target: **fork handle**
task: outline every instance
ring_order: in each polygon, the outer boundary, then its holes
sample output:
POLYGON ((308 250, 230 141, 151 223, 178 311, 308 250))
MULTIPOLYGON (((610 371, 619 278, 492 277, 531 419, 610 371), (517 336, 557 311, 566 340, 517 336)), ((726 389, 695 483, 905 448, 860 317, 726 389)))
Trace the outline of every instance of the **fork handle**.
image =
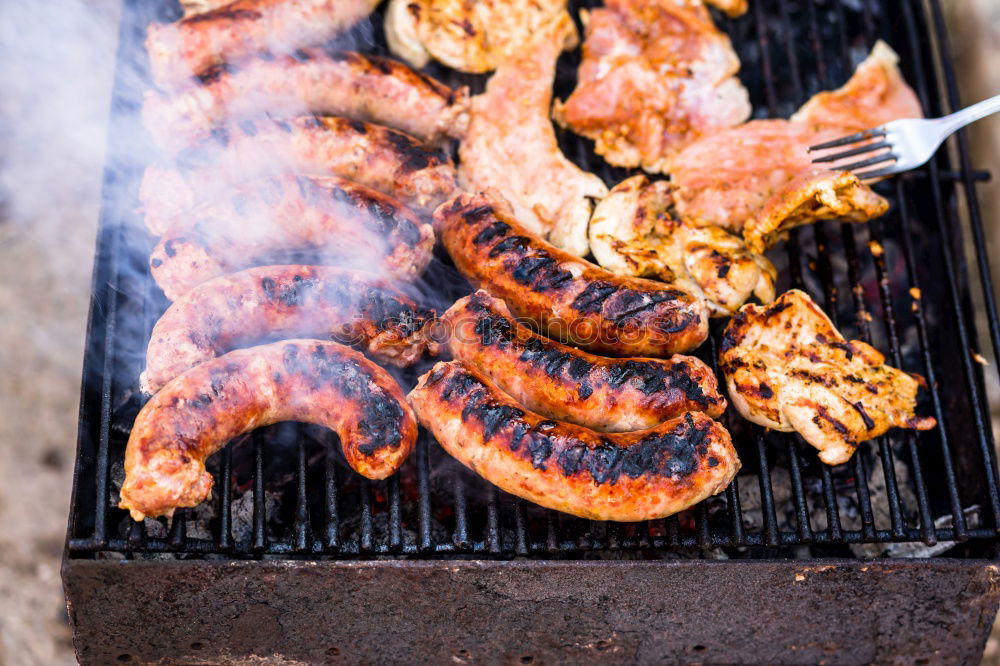
POLYGON ((1000 112, 1000 95, 996 95, 948 115, 941 118, 942 124, 946 127, 949 134, 975 121, 992 114, 1000 112))

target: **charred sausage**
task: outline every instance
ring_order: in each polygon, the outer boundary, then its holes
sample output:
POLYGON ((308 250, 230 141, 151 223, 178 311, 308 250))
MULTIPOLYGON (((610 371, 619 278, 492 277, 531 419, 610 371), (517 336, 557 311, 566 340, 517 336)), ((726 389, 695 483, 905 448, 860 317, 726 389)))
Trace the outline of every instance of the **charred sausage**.
POLYGON ((330 267, 287 265, 259 267, 213 279, 192 290, 171 305, 153 327, 147 351, 146 369, 140 379, 141 388, 148 393, 156 392, 165 384, 188 369, 235 348, 268 340, 303 337, 316 338, 331 337, 363 347, 379 360, 399 366, 411 365, 429 348, 437 349, 430 334, 435 319, 433 311, 425 309, 374 275, 330 267))
POLYGON ((300 47, 320 44, 346 30, 371 13, 380 0, 235 0, 173 23, 165 24, 152 23, 148 28, 146 43, 153 79, 160 87, 173 88, 189 83, 193 77, 216 65, 234 62, 258 53, 288 53, 300 47))
POLYGON ((213 199, 232 185, 277 172, 294 171, 306 174, 339 176, 365 185, 428 213, 455 190, 455 168, 448 157, 401 132, 380 126, 342 118, 309 116, 290 120, 269 120, 247 121, 216 135, 216 150, 206 150, 194 155, 184 155, 182 161, 153 164, 146 169, 140 189, 147 227, 156 235, 163 234, 174 217, 199 203, 213 199))
POLYGON ((433 229, 401 203, 368 187, 339 178, 285 174, 264 177, 238 186, 214 202, 203 204, 183 215, 177 216, 150 255, 151 274, 170 300, 174 300, 197 285, 215 277, 297 252, 309 256, 310 263, 355 267, 380 272, 406 280, 412 280, 422 272, 430 260, 434 241, 433 229))
POLYGON ((419 419, 449 454, 499 488, 545 507, 594 520, 635 521, 663 518, 688 507, 723 490, 741 467, 727 430, 702 412, 689 412, 648 430, 605 435, 579 426, 549 420, 522 407, 483 375, 458 361, 438 363, 421 378, 408 398, 419 419))
POLYGON ((144 123, 158 145, 174 152, 209 139, 214 129, 232 123, 263 116, 290 117, 310 113, 351 118, 396 128, 432 145, 447 137, 461 137, 468 123, 468 88, 453 90, 441 83, 396 61, 372 55, 323 49, 301 49, 290 55, 267 59, 254 59, 242 65, 219 70, 196 86, 172 96, 150 90, 146 95, 143 111, 144 123))
POLYGON ((716 378, 709 367, 694 357, 676 355, 667 360, 640 358, 609 358, 592 355, 536 334, 513 319, 503 301, 491 297, 484 291, 479 291, 456 302, 442 317, 442 329, 448 333, 447 344, 453 356, 484 373, 505 392, 529 409, 551 418, 566 421, 604 432, 620 432, 649 428, 689 411, 702 411, 717 418, 726 409, 726 400, 719 392, 716 378))
POLYGON ((241 433, 281 421, 300 421, 328 427, 338 434, 348 464, 361 475, 373 479, 386 478, 397 470, 415 445, 417 427, 412 410, 405 402, 397 384, 388 373, 350 348, 332 342, 298 339, 234 351, 196 366, 172 380, 141 409, 132 428, 125 454, 125 479, 121 489, 120 508, 128 509, 135 520, 163 515, 171 516, 176 508, 196 506, 208 496, 214 479, 205 469, 205 460, 241 433))
POLYGON ((556 248, 530 232, 512 218, 509 207, 492 196, 460 193, 437 209, 434 216, 435 228, 456 267, 475 285, 504 300, 516 316, 529 320, 545 334, 594 352, 623 356, 662 356, 694 349, 706 339, 708 331, 708 312, 704 301, 675 286, 643 279, 616 275, 556 248))

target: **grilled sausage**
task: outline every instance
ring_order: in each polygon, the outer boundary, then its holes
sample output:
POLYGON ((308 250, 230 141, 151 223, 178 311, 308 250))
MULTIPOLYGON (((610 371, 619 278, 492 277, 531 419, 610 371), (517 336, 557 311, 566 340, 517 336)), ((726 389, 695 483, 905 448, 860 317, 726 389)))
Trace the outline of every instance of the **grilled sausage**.
POLYGON ((520 325, 512 318, 506 305, 483 291, 479 291, 456 302, 442 317, 442 327, 449 335, 447 344, 454 357, 483 372, 505 392, 529 409, 547 417, 567 421, 599 431, 618 432, 649 428, 689 411, 702 411, 713 417, 719 417, 726 408, 726 399, 719 393, 716 379, 710 368, 697 358, 676 355, 667 360, 638 358, 614 359, 592 355, 541 336, 520 325))
POLYGON ((160 87, 175 88, 190 82, 191 78, 216 65, 232 62, 263 52, 288 53, 300 47, 320 44, 346 30, 371 13, 380 0, 237 0, 170 24, 152 24, 148 27, 146 43, 153 79, 160 87))
POLYGON ((689 412, 651 429, 627 433, 603 434, 578 426, 550 420, 523 408, 483 375, 458 361, 437 363, 407 396, 419 419, 449 454, 501 489, 546 507, 594 520, 637 521, 667 517, 723 490, 741 467, 727 430, 702 412, 689 412))
POLYGON ((276 177, 264 177, 234 188, 228 196, 198 207, 177 217, 152 251, 150 258, 151 273, 168 298, 173 300, 206 280, 295 252, 305 252, 313 263, 339 265, 379 271, 410 281, 421 273, 430 261, 434 240, 433 229, 399 202, 368 187, 335 177, 315 177, 284 174, 276 177))
POLYGON ((379 360, 399 366, 412 365, 427 349, 436 350, 431 334, 435 312, 420 307, 413 301, 373 275, 330 267, 288 265, 259 267, 213 279, 190 291, 169 307, 154 326, 147 350, 146 369, 140 379, 141 388, 148 393, 156 392, 167 382, 192 367, 235 348, 268 340, 299 337, 331 337, 364 347, 379 360))
POLYGON ((475 285, 506 301, 514 315, 531 321, 546 335, 595 352, 623 356, 662 356, 694 349, 706 339, 708 331, 708 312, 704 302, 678 287, 643 279, 616 275, 556 248, 525 229, 511 216, 509 207, 491 196, 460 193, 438 208, 434 215, 435 227, 442 242, 458 269, 475 285))
POLYGON ((263 116, 289 117, 311 112, 326 115, 346 117, 396 128, 428 143, 439 143, 446 137, 460 138, 468 123, 468 89, 464 87, 454 91, 441 83, 396 61, 355 52, 305 48, 292 55, 268 59, 255 59, 234 68, 220 69, 211 77, 204 77, 201 84, 172 96, 150 90, 146 93, 143 111, 144 123, 159 147, 175 151, 198 144, 208 139, 214 129, 230 123, 263 116))
POLYGON ((175 509, 196 506, 208 496, 214 479, 205 469, 205 460, 233 438, 252 429, 282 421, 300 421, 328 427, 338 434, 348 464, 361 475, 373 479, 385 479, 399 468, 415 445, 417 428, 414 416, 392 376, 356 351, 333 342, 298 339, 234 351, 194 367, 171 381, 141 409, 132 428, 125 454, 125 479, 121 489, 120 508, 128 509, 136 521, 148 516, 172 515, 175 509))
POLYGON ((260 176, 289 170, 312 175, 333 175, 355 181, 398 199, 404 204, 429 212, 455 190, 455 169, 449 158, 403 133, 380 126, 341 118, 308 116, 289 120, 270 120, 246 121, 225 132, 217 133, 217 149, 191 156, 191 161, 155 164, 147 168, 140 189, 147 227, 156 235, 163 234, 172 219, 197 204, 214 198, 231 186, 260 176))

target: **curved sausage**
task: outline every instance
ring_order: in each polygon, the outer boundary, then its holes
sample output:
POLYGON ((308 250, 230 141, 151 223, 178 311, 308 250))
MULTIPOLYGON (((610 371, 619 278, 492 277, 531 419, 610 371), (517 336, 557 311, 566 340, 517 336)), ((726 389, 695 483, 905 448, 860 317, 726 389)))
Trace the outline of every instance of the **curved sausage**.
POLYGON ((357 352, 334 342, 298 339, 234 351, 194 367, 171 381, 141 409, 132 428, 125 454, 125 475, 119 507, 130 511, 134 520, 172 514, 176 508, 196 506, 208 496, 214 480, 205 469, 205 460, 235 437, 250 430, 282 421, 299 421, 328 427, 338 434, 348 465, 369 479, 384 479, 396 471, 405 460, 415 444, 417 431, 416 419, 392 376, 357 352))
POLYGON ((146 93, 143 111, 144 124, 159 147, 174 151, 196 145, 210 138, 214 129, 231 123, 263 116, 288 117, 309 113, 352 118, 398 129, 430 144, 439 143, 447 137, 461 138, 468 123, 468 87, 453 90, 438 81, 399 62, 373 55, 325 49, 301 49, 290 55, 267 59, 255 59, 231 68, 220 68, 210 77, 203 77, 200 84, 173 95, 150 91, 146 93))
POLYGON ((702 411, 714 418, 725 412, 726 400, 719 392, 717 381, 710 368, 697 358, 677 355, 666 360, 639 358, 609 358, 593 355, 548 339, 531 331, 512 318, 506 304, 479 291, 458 301, 442 315, 441 322, 448 335, 448 346, 454 357, 483 372, 505 392, 529 409, 548 417, 566 421, 604 432, 632 431, 651 427, 689 411, 702 411))
POLYGON ((237 61, 248 56, 264 52, 287 53, 299 47, 323 43, 352 26, 370 14, 380 0, 236 0, 199 14, 193 15, 175 23, 148 25, 146 44, 153 78, 158 86, 170 88, 182 86, 193 77, 218 64, 237 61))
POLYGON ((594 520, 637 521, 667 517, 725 489, 741 465, 726 429, 702 412, 689 412, 651 429, 627 433, 603 434, 578 426, 550 420, 523 408, 484 376, 458 361, 437 363, 407 396, 419 419, 449 454, 499 488, 545 507, 594 520))
POLYGON ((142 390, 151 394, 188 369, 235 348, 268 340, 299 337, 320 338, 331 337, 363 347, 379 360, 399 366, 411 365, 428 349, 437 351, 430 332, 436 319, 433 311, 425 309, 374 275, 331 267, 288 265, 259 267, 213 279, 201 285, 173 303, 154 325, 146 354, 146 370, 139 379, 142 390))
POLYGON ((531 321, 546 335, 594 352, 623 356, 663 356, 690 350, 701 344, 708 335, 708 311, 704 301, 675 286, 643 279, 616 275, 556 248, 528 231, 512 217, 508 206, 485 194, 472 195, 460 193, 434 211, 435 228, 456 267, 475 285, 506 301, 513 314, 531 321))
POLYGON ((177 216, 150 254, 150 273, 171 301, 207 280, 260 263, 274 263, 274 259, 300 251, 310 257, 310 263, 338 265, 379 272, 406 280, 413 280, 425 269, 431 258, 434 241, 433 229, 399 202, 370 188, 337 177, 317 177, 286 174, 258 179, 234 188, 227 196, 199 206, 183 215, 177 216))
POLYGON ((310 116, 286 120, 266 120, 247 121, 216 135, 217 149, 183 156, 180 162, 151 164, 146 170, 140 189, 147 227, 156 235, 162 234, 177 215, 200 203, 211 200, 233 185, 264 175, 288 171, 314 175, 337 176, 351 180, 393 197, 404 204, 429 213, 455 190, 455 168, 448 157, 401 132, 376 125, 334 117, 310 116))

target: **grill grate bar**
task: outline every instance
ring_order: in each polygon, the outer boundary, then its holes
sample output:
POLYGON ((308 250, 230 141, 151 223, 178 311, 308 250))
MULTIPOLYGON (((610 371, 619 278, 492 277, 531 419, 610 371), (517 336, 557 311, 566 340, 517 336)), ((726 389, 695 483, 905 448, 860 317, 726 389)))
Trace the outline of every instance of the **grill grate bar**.
POLYGON ((232 547, 232 516, 231 511, 232 491, 231 487, 232 475, 232 446, 227 446, 221 453, 221 461, 220 480, 218 493, 219 499, 219 525, 217 543, 218 548, 223 551, 229 551, 232 547))
POLYGON ((263 440, 264 434, 258 430, 252 436, 253 455, 254 459, 252 502, 253 506, 252 547, 255 552, 261 552, 267 547, 265 493, 263 440))
POLYGON ((294 525, 295 535, 295 550, 300 551, 309 551, 311 546, 310 524, 308 503, 306 443, 300 431, 297 444, 296 487, 296 501, 294 525))
POLYGON ((431 529, 430 479, 428 453, 428 443, 426 434, 421 433, 418 438, 416 449, 416 458, 418 489, 418 511, 419 545, 420 551, 428 551, 432 548, 431 529))
POLYGON ((360 528, 359 547, 361 552, 370 552, 374 549, 373 534, 372 493, 372 482, 368 479, 362 477, 360 483, 360 528))
POLYGON ((777 519, 767 455, 766 444, 762 430, 759 426, 753 426, 757 448, 759 467, 759 482, 762 505, 766 545, 777 545, 780 541, 778 530, 777 519))
POLYGON ((463 547, 469 543, 464 472, 460 471, 454 475, 453 486, 454 507, 455 515, 455 526, 452 540, 455 545, 459 547, 463 547))
POLYGON ((324 450, 325 502, 325 547, 329 550, 340 550, 340 526, 338 476, 335 458, 332 447, 326 446, 324 450))
MULTIPOLYGON (((851 544, 860 544, 869 542, 860 530, 846 530, 840 539, 831 539, 825 533, 817 533, 813 539, 808 541, 800 539, 794 532, 781 532, 779 542, 775 544, 767 543, 764 534, 748 534, 746 545, 751 547, 774 546, 797 546, 851 544)), ((144 553, 206 554, 217 552, 214 540, 188 538, 182 549, 178 549, 169 539, 148 538, 144 553)), ((704 547, 696 536, 686 536, 675 541, 669 534, 670 530, 668 518, 667 537, 654 537, 649 546, 655 549, 695 548, 700 549, 704 547)), ((109 550, 127 552, 129 542, 124 538, 111 538, 105 548, 98 548, 88 539, 70 539, 69 546, 74 550, 84 552, 98 552, 109 550)), ((431 552, 439 554, 489 554, 489 545, 483 541, 470 542, 466 549, 459 549, 452 543, 441 543, 434 546, 431 552)), ((922 531, 916 528, 908 528, 902 539, 894 538, 891 530, 876 530, 876 537, 880 542, 893 543, 922 542, 922 531)), ((562 554, 610 550, 606 540, 598 539, 582 549, 577 547, 575 542, 563 542, 562 554)), ((727 547, 736 546, 728 535, 712 534, 708 547, 727 547)), ((968 539, 991 539, 995 533, 992 528, 973 528, 968 531, 968 539)), ((547 541, 531 541, 527 553, 539 553, 552 550, 547 541)), ((934 533, 939 542, 954 542, 952 529, 947 528, 937 528, 934 533)), ((275 543, 269 554, 293 554, 293 549, 290 543, 275 543)), ((400 554, 411 555, 420 553, 419 547, 414 544, 404 544, 400 554)), ((380 544, 372 550, 373 554, 392 554, 387 544, 380 544)), ((357 548, 344 548, 344 555, 364 556, 357 548)), ((321 550, 315 545, 311 552, 319 554, 321 550)))
POLYGON ((387 481, 388 494, 389 500, 389 543, 390 549, 394 551, 402 547, 402 513, 400 491, 400 477, 398 473, 392 475, 387 481))

